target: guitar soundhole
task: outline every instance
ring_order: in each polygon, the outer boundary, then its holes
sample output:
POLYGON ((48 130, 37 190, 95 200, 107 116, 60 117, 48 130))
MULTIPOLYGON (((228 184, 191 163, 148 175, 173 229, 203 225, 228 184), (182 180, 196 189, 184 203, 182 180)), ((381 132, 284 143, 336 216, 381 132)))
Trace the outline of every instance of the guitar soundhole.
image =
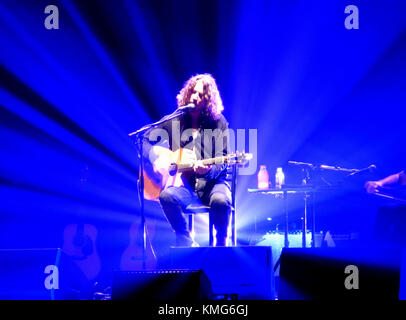
POLYGON ((177 171, 177 165, 175 164, 171 164, 169 167, 168 171, 171 176, 175 175, 177 171))

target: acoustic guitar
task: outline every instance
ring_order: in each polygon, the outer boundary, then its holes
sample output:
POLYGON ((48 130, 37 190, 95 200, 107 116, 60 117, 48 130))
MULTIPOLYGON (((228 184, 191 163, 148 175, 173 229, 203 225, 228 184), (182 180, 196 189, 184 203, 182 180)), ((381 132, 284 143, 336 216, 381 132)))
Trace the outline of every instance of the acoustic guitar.
POLYGON ((144 199, 157 201, 161 192, 169 186, 183 186, 186 180, 190 178, 190 175, 194 175, 193 168, 198 162, 201 164, 206 166, 216 164, 244 165, 248 161, 252 159, 252 154, 248 153, 235 153, 217 157, 205 159, 186 162, 182 161, 182 156, 184 152, 183 148, 173 151, 163 147, 158 146, 154 146, 152 151, 157 159, 165 159, 164 169, 159 172, 155 172, 152 168, 143 170, 144 180, 144 199))

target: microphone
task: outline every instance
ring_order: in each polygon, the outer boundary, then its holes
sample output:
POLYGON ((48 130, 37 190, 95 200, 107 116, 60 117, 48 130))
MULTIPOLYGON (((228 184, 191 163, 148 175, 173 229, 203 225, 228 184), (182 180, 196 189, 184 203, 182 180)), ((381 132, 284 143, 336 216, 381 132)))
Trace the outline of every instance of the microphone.
POLYGON ((351 173, 350 175, 349 173, 350 176, 364 172, 368 172, 366 171, 373 172, 376 168, 376 166, 372 164, 373 165, 371 165, 366 168, 360 169, 351 173))
POLYGON ((190 104, 183 106, 178 107, 177 110, 178 111, 188 110, 191 109, 195 108, 195 104, 191 103, 190 104))
POLYGON ((371 172, 375 170, 376 168, 376 166, 375 165, 371 165, 368 167, 366 168, 370 170, 368 171, 372 171, 371 172))

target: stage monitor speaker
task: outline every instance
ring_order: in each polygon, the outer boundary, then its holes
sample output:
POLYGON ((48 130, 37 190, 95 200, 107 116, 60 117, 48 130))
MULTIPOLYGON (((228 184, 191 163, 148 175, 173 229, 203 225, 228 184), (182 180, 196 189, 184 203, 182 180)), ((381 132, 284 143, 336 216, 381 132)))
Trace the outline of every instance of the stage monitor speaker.
POLYGON ((204 270, 211 282, 213 287, 213 293, 217 296, 233 296, 237 299, 250 300, 265 300, 274 299, 274 282, 272 256, 272 248, 264 246, 240 246, 238 247, 172 247, 170 253, 171 267, 176 268, 187 268, 200 269, 204 270))
POLYGON ((117 271, 114 275, 112 289, 112 300, 126 300, 149 301, 163 300, 172 301, 199 301, 212 299, 212 289, 211 284, 205 273, 201 270, 182 270, 168 269, 166 270, 153 270, 131 271, 117 271))
POLYGON ((0 299, 5 300, 42 300, 65 299, 80 299, 87 298, 90 293, 91 287, 84 275, 61 249, 0 249, 0 299))
POLYGON ((401 250, 385 250, 378 248, 283 248, 281 256, 280 279, 278 296, 279 300, 293 300, 308 299, 323 300, 363 298, 372 299, 398 299, 399 295, 401 250))

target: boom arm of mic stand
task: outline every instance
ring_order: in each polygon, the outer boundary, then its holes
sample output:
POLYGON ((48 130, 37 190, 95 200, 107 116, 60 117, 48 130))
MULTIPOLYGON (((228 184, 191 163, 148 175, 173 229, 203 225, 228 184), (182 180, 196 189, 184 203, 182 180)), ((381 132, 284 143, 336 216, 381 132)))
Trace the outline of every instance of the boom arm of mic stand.
POLYGON ((161 124, 171 120, 180 116, 184 114, 185 112, 185 110, 179 110, 177 109, 176 111, 171 114, 164 117, 160 120, 151 124, 146 125, 134 132, 127 134, 130 136, 137 136, 144 133, 150 129, 158 126, 161 124))
POLYGON ((338 166, 334 166, 320 165, 319 168, 325 170, 335 171, 351 173, 358 172, 358 169, 352 169, 342 168, 338 166))

